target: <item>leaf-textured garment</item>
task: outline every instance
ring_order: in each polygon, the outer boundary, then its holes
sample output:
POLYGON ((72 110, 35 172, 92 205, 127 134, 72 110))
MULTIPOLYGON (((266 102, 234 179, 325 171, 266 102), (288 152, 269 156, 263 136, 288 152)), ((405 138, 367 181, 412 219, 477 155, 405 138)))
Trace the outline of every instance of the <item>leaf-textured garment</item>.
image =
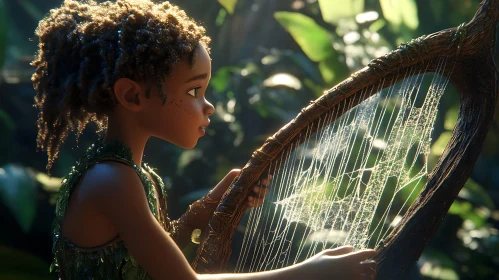
POLYGON ((167 232, 172 232, 172 224, 166 215, 166 194, 165 187, 161 179, 147 164, 143 164, 143 169, 132 161, 132 154, 129 148, 119 141, 103 144, 101 140, 97 140, 87 151, 63 180, 57 202, 53 227, 53 248, 54 260, 51 266, 51 271, 58 271, 61 279, 152 279, 143 268, 137 262, 129 252, 125 244, 118 236, 109 242, 101 246, 90 248, 80 248, 61 235, 61 224, 66 213, 72 192, 86 171, 96 163, 104 161, 117 161, 132 167, 137 173, 143 184, 150 210, 158 221, 167 232), (155 185, 147 176, 144 170, 151 174, 156 184, 160 203, 158 212, 156 201, 155 185))

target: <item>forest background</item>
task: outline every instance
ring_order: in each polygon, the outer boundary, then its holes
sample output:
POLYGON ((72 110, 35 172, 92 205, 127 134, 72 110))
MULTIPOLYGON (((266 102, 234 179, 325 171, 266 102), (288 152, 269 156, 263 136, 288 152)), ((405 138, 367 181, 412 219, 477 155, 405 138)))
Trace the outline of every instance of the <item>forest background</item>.
MULTIPOLYGON (((193 150, 183 150, 158 139, 151 139, 145 150, 144 160, 158 169, 168 188, 170 217, 178 217, 191 202, 205 194, 232 168, 244 166, 253 151, 311 101, 373 59, 414 38, 470 21, 479 5, 479 0, 221 0, 177 1, 172 1, 205 26, 212 41, 213 72, 207 97, 217 108, 207 133, 193 150)), ((54 203, 61 180, 82 153, 96 138, 94 127, 88 128, 76 143, 73 136, 67 140, 52 170, 52 178, 45 173, 46 154, 35 150, 37 112, 33 105, 35 92, 30 80, 33 69, 29 65, 36 50, 34 31, 39 21, 51 9, 61 4, 62 0, 0 0, 0 279, 56 279, 47 272, 51 259, 51 224, 54 212, 54 203)), ((499 109, 481 154, 470 177, 439 229, 410 274, 409 279, 499 279, 499 109)), ((449 139, 459 111, 459 102, 457 94, 445 94, 439 106, 440 120, 433 131, 430 164, 439 157, 449 139)), ((195 250, 194 245, 184 251, 189 259, 195 250)))

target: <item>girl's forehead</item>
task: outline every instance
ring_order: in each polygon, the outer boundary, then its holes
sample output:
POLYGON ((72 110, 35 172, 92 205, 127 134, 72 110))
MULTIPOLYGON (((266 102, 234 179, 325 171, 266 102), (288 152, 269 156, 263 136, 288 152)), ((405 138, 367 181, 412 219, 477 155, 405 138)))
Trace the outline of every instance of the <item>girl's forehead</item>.
POLYGON ((211 58, 208 53, 206 49, 203 44, 199 44, 199 45, 196 49, 193 56, 193 68, 197 66, 199 67, 206 66, 210 66, 211 68, 211 58))
POLYGON ((193 52, 192 61, 187 58, 182 60, 175 64, 170 75, 166 77, 168 81, 178 86, 181 86, 195 83, 205 81, 211 77, 211 59, 208 53, 202 44, 193 52))
POLYGON ((172 76, 189 74, 190 75, 194 73, 203 74, 197 72, 211 72, 211 58, 205 48, 200 43, 200 47, 197 48, 193 54, 191 62, 188 58, 178 62, 173 68, 172 76))

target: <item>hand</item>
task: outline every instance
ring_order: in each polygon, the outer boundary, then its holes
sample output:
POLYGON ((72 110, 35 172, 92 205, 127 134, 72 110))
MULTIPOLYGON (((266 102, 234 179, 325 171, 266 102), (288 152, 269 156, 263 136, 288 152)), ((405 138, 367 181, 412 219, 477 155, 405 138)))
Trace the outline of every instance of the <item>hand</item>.
POLYGON ((226 191, 230 185, 240 172, 242 170, 238 169, 232 169, 208 194, 211 199, 216 200, 220 200, 223 195, 226 191))
MULTIPOLYGON (((247 200, 248 204, 248 207, 257 207, 262 205, 265 197, 268 192, 267 186, 268 186, 273 175, 269 175, 264 178, 259 180, 256 185, 252 187, 252 193, 248 196, 247 200)), ((233 181, 239 174, 241 170, 239 169, 233 169, 225 176, 209 194, 209 197, 215 200, 219 200, 223 195, 233 181)))
POLYGON ((353 253, 353 247, 349 246, 344 246, 334 249, 326 250, 293 267, 294 272, 297 277, 296 279, 329 279, 360 280, 375 279, 376 273, 376 262, 368 259, 373 258, 376 254, 376 250, 361 250, 353 253))
POLYGON ((265 176, 256 183, 258 184, 253 187, 253 193, 248 196, 248 207, 257 207, 261 206, 264 202, 264 199, 268 192, 268 188, 267 188, 270 184, 270 180, 272 179, 272 175, 268 174, 270 175, 265 176))

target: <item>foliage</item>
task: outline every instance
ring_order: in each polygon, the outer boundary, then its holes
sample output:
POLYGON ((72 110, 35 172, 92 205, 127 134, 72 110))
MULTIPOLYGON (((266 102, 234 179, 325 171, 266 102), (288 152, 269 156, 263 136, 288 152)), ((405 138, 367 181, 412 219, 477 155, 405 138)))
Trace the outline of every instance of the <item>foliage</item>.
POLYGON ((0 279, 12 279, 35 280, 45 280, 54 279, 49 274, 47 267, 50 265, 40 258, 29 253, 11 248, 0 246, 0 279))
POLYGON ((318 1, 322 17, 324 21, 333 24, 338 24, 339 21, 346 18, 352 18, 364 11, 365 0, 351 0, 347 1, 337 0, 320 0, 318 1))
POLYGON ((419 24, 418 13, 416 2, 413 0, 380 0, 381 10, 382 8, 384 18, 393 26, 396 28, 399 28, 399 26, 403 25, 412 30, 417 29, 419 24))
POLYGON ((5 6, 4 0, 0 0, 0 68, 1 70, 4 61, 5 55, 6 41, 8 26, 8 21, 7 10, 5 6))
MULTIPOLYGON (((165 182, 176 187, 169 189, 169 205, 173 218, 183 212, 187 205, 216 184, 231 168, 243 166, 251 154, 270 135, 276 131, 325 90, 347 77, 350 73, 363 67, 373 58, 383 55, 401 43, 417 37, 459 24, 471 19, 479 1, 445 0, 440 1, 390 0, 246 1, 221 0, 203 4, 201 10, 197 2, 175 1, 196 19, 204 22, 213 41, 212 50, 213 70, 208 99, 217 107, 206 137, 199 141, 197 148, 186 151, 152 138, 145 150, 145 160, 158 167, 165 182)), ((499 243, 498 231, 499 217, 497 189, 493 190, 499 183, 499 162, 497 158, 498 120, 496 116, 484 149, 473 173, 451 208, 448 216, 418 263, 419 278, 438 279, 489 279, 498 273, 499 243)), ((43 172, 45 156, 34 153, 36 127, 32 119, 30 128, 20 124, 36 115, 31 106, 33 91, 28 92, 30 102, 20 105, 33 111, 31 115, 18 113, 19 99, 13 98, 26 94, 20 87, 30 83, 29 78, 7 93, 0 78, 0 200, 26 233, 33 232, 36 207, 36 187, 41 185, 44 193, 52 194, 60 184, 60 178, 48 178, 43 172)), ((61 1, 0 0, 0 67, 22 62, 21 57, 32 54, 36 44, 29 41, 40 17, 61 1)), ((9 265, 0 267, 0 278, 7 278, 14 273, 25 273, 25 278, 17 275, 16 279, 46 279, 42 268, 47 263, 12 248, 0 247, 0 260, 10 260, 9 265), (27 269, 12 271, 20 263, 25 265, 27 269)), ((444 122, 437 124, 433 136, 430 164, 434 164, 443 151, 456 121, 459 104, 455 95, 445 96, 440 107, 444 122)), ((96 137, 87 130, 74 148, 74 138, 70 138, 54 168, 54 175, 60 177, 66 174, 82 152, 96 137)), ((51 243, 51 238, 41 237, 39 242, 51 243)), ((47 195, 46 199, 53 202, 53 195, 47 195)))
POLYGON ((233 14, 234 12, 234 10, 237 4, 237 0, 218 0, 219 3, 226 9, 229 14, 233 14))
POLYGON ((331 46, 332 37, 329 32, 319 25, 311 18, 299 13, 281 12, 275 13, 275 17, 280 24, 290 33, 294 40, 298 43, 305 54, 314 62, 320 62, 325 60, 333 54, 333 50, 331 46))
POLYGON ((0 153, 3 155, 0 158, 0 165, 4 164, 13 159, 13 150, 10 148, 14 142, 16 126, 14 121, 9 114, 0 108, 0 131, 2 131, 2 137, 0 137, 0 153))
POLYGON ((36 204, 36 181, 34 180, 32 172, 22 167, 15 165, 9 164, 0 168, 0 197, 5 205, 6 205, 14 216, 24 232, 28 232, 31 228, 35 216, 36 204))

